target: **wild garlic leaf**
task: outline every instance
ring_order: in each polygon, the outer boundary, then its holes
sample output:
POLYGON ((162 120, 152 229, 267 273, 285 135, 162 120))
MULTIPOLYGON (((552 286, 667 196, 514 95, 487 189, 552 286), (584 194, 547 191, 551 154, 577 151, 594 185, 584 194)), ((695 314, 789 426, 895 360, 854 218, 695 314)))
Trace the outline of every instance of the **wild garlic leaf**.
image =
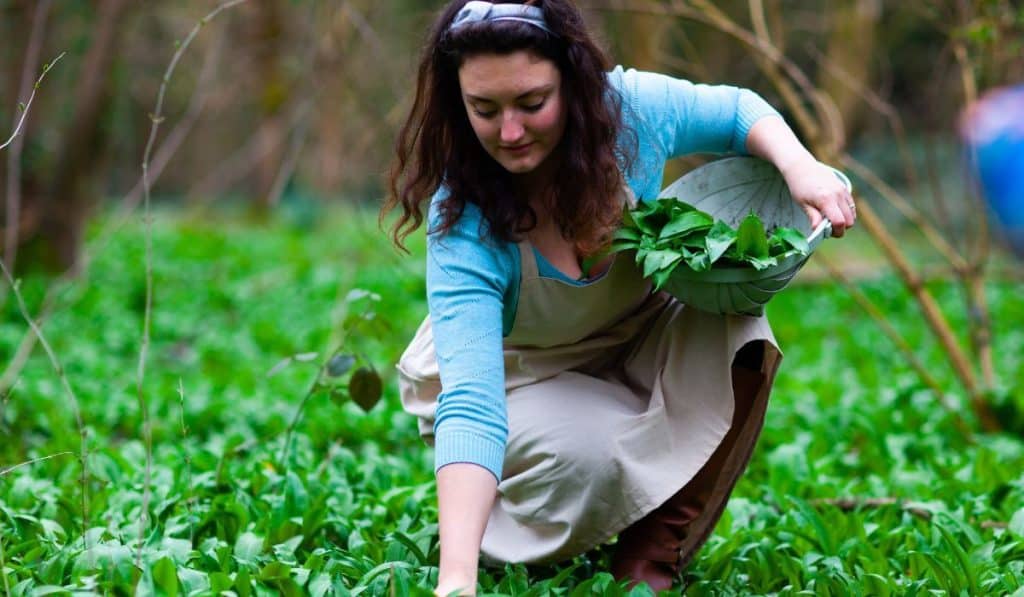
POLYGON ((769 257, 769 250, 768 243, 763 223, 756 214, 750 212, 741 223, 738 229, 737 242, 737 247, 741 255, 746 259, 753 258, 757 258, 761 259, 769 257))
POLYGON ((683 256, 674 251, 666 250, 656 250, 650 252, 645 256, 643 273, 644 277, 649 277, 655 272, 666 268, 682 260, 683 256))
POLYGON ((636 241, 638 244, 641 239, 642 235, 638 229, 623 227, 615 231, 612 237, 616 241, 620 240, 625 241, 636 241))
POLYGON ((806 238, 802 232, 794 228, 784 227, 778 227, 772 233, 772 239, 777 238, 789 247, 798 251, 802 254, 807 254, 809 251, 809 245, 806 238))
POLYGON ((768 256, 760 257, 747 255, 745 259, 747 263, 750 263, 755 269, 759 271, 775 266, 778 262, 776 258, 768 256))
POLYGON ((707 230, 711 228, 715 220, 708 214, 694 209, 690 211, 684 212, 675 217, 664 226, 660 232, 659 239, 666 239, 687 234, 691 232, 707 230))
POLYGON ((733 246, 737 239, 737 231, 723 221, 718 221, 712 227, 705 238, 705 247, 708 255, 709 263, 713 264, 721 258, 729 248, 733 246))

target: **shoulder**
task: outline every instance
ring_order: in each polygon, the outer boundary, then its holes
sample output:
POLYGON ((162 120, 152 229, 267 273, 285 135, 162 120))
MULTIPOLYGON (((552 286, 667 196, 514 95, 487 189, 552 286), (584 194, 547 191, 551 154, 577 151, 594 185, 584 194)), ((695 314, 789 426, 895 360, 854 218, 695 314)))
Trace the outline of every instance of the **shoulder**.
POLYGON ((670 101, 678 101, 681 97, 695 92, 695 85, 690 81, 655 72, 639 70, 618 65, 611 71, 606 74, 611 88, 620 94, 625 105, 640 109, 670 101))
POLYGON ((442 186, 432 199, 428 214, 427 248, 428 260, 428 278, 430 272, 450 274, 458 272, 462 275, 477 278, 493 286, 506 287, 514 276, 517 246, 495 239, 489 232, 488 225, 479 207, 471 203, 466 204, 460 216, 447 231, 442 232, 438 230, 441 219, 440 204, 449 194, 442 186))

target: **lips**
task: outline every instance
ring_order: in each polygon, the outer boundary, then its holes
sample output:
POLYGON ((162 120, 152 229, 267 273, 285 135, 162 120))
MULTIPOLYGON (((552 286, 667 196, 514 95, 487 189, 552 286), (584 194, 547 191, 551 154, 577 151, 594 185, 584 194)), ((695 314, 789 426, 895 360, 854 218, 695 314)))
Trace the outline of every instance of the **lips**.
POLYGON ((501 149, 509 152, 516 153, 521 152, 533 146, 533 142, 521 145, 512 147, 502 147, 501 149))

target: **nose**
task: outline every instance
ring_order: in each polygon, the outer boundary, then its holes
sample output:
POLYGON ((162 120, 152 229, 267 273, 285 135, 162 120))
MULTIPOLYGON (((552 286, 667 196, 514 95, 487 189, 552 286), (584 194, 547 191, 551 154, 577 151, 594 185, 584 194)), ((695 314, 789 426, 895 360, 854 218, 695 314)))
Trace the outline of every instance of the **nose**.
POLYGON ((525 130, 522 124, 519 120, 516 115, 506 112, 501 123, 500 136, 501 143, 507 145, 514 145, 514 143, 523 137, 525 130))

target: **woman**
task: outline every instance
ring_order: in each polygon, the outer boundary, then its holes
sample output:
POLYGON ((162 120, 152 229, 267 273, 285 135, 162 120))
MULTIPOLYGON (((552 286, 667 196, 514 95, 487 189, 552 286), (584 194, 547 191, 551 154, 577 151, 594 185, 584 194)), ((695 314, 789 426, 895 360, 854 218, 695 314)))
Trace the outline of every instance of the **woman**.
POLYGON ((396 244, 422 224, 428 200, 427 292, 430 313, 398 364, 403 405, 419 419, 422 436, 435 445, 441 555, 437 593, 475 590, 478 562, 549 562, 567 559, 618 536, 612 571, 618 577, 666 589, 711 531, 761 429, 768 394, 780 356, 765 318, 711 315, 689 309, 650 287, 629 258, 586 260, 608 244, 627 202, 656 198, 667 158, 698 151, 750 153, 774 162, 814 225, 827 216, 837 237, 855 221, 852 200, 845 188, 803 148, 778 114, 753 92, 722 86, 702 86, 656 74, 609 69, 571 0, 543 0, 497 4, 452 0, 437 19, 420 65, 414 105, 399 137, 386 211, 402 208, 393 234, 396 244))

